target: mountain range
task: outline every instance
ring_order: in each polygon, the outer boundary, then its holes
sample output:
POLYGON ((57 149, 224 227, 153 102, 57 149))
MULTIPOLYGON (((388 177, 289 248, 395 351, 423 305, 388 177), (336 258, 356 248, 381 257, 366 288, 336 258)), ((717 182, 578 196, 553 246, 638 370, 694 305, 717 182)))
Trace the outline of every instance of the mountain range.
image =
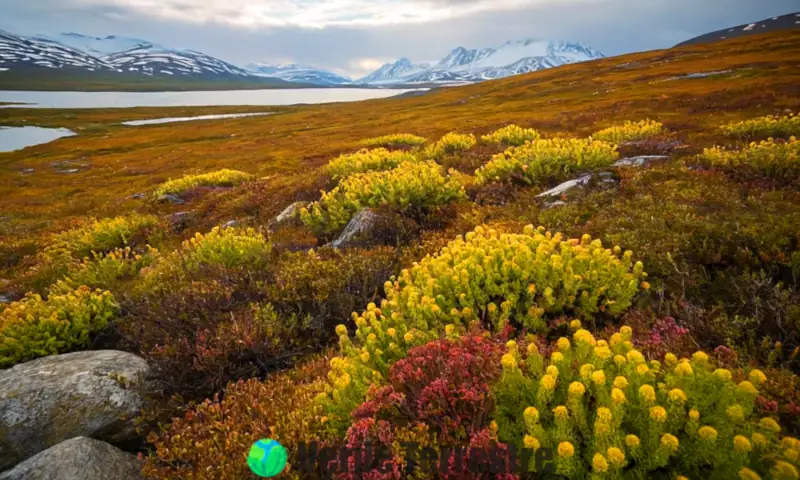
POLYGON ((172 48, 142 39, 117 36, 93 37, 74 32, 28 37, 0 31, 0 72, 23 68, 42 68, 124 74, 132 76, 252 80, 266 79, 293 84, 325 86, 373 86, 451 84, 470 83, 540 70, 570 63, 602 58, 602 53, 579 43, 530 40, 507 42, 496 47, 475 49, 457 47, 438 62, 414 64, 407 57, 384 65, 362 78, 354 79, 312 66, 293 64, 283 65, 251 63, 241 67, 194 50, 172 48))

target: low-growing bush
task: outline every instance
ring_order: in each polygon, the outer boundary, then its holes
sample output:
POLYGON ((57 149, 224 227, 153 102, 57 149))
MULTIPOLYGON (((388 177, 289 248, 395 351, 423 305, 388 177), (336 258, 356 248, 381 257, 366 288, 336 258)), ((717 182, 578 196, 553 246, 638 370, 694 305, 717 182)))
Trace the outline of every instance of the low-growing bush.
POLYGON ((664 133, 664 128, 662 123, 647 119, 637 122, 626 121, 623 125, 616 125, 599 131, 591 135, 593 139, 614 143, 618 143, 641 140, 664 133))
POLYGON ((800 135, 800 117, 792 113, 787 116, 777 116, 769 115, 761 117, 728 124, 721 127, 723 131, 726 135, 744 138, 757 137, 787 137, 800 135))
POLYGON ((537 130, 530 128, 523 128, 513 124, 501 128, 481 137, 481 141, 489 143, 500 143, 512 146, 519 146, 528 141, 540 140, 541 135, 537 130))
POLYGON ((617 317, 629 307, 645 275, 641 262, 633 263, 632 252, 623 252, 618 248, 605 250, 599 241, 586 237, 571 240, 528 226, 522 234, 503 234, 480 227, 452 242, 435 257, 428 257, 385 284, 386 298, 379 308, 371 303, 361 315, 354 314, 357 345, 350 341, 344 325, 337 327, 344 356, 333 369, 335 377, 329 413, 333 425, 343 428, 347 425, 337 422, 348 417, 351 410, 361 402, 368 386, 385 378, 392 363, 404 357, 410 348, 439 337, 441 332, 459 325, 481 324, 499 332, 509 324, 544 331, 546 316, 573 314, 589 318, 600 312, 617 317))
POLYGON ((92 290, 84 286, 71 291, 51 295, 46 299, 36 294, 30 294, 21 300, 11 304, 0 313, 0 369, 39 357, 64 353, 83 347, 87 347, 95 334, 105 329, 118 312, 118 306, 109 291, 92 290))
POLYGON ((43 252, 45 256, 54 258, 65 254, 68 258, 80 259, 90 256, 92 252, 105 253, 117 248, 122 248, 132 245, 138 240, 146 239, 149 235, 159 224, 157 217, 150 215, 132 215, 97 220, 91 219, 83 226, 53 235, 43 252))
POLYGON ((578 329, 571 340, 562 337, 543 353, 535 343, 525 345, 509 342, 502 360, 503 374, 495 389, 497 409, 494 416, 501 441, 533 449, 548 448, 554 452, 556 473, 571 478, 649 478, 653 476, 727 479, 796 478, 800 442, 790 437, 780 438, 781 426, 771 417, 758 418, 754 411, 759 388, 767 379, 759 369, 750 371, 746 380, 735 382, 733 372, 714 366, 708 355, 701 351, 682 359, 668 353, 662 361, 649 361, 631 345, 631 328, 624 327, 607 341, 597 340, 586 330, 578 329))
POLYGON ((730 151, 720 147, 715 147, 707 149, 698 157, 698 161, 702 164, 728 169, 750 171, 777 180, 791 181, 796 179, 800 173, 800 142, 795 137, 791 137, 788 142, 778 141, 771 139, 757 143, 753 142, 748 147, 738 151, 730 151))
POLYGON ((246 172, 228 169, 223 169, 218 171, 203 174, 191 175, 187 175, 178 179, 170 180, 162 184, 155 190, 154 195, 157 198, 167 194, 180 194, 197 187, 230 187, 238 185, 254 177, 246 172))
POLYGON ((362 145, 369 147, 398 147, 402 146, 411 147, 415 147, 423 145, 427 140, 426 138, 411 134, 405 133, 400 133, 398 134, 393 134, 366 139, 361 142, 362 145))
POLYGON ((64 278, 60 280, 50 288, 51 292, 65 287, 74 289, 83 285, 93 288, 101 288, 114 289, 121 281, 130 280, 137 276, 141 269, 153 264, 159 256, 159 251, 147 245, 141 254, 129 247, 113 250, 106 254, 93 252, 91 258, 85 257, 81 262, 71 265, 68 272, 64 278))
POLYGON ((460 151, 467 150, 473 147, 477 144, 477 140, 473 134, 460 134, 453 132, 446 134, 439 140, 427 148, 425 152, 428 157, 434 159, 438 159, 444 156, 456 153, 460 151))
POLYGON ((448 203, 465 197, 465 193, 459 181, 444 174, 442 167, 431 161, 424 162, 405 162, 393 170, 382 172, 370 172, 353 175, 343 180, 336 188, 323 194, 321 199, 301 211, 301 219, 310 228, 319 234, 328 234, 342 229, 356 212, 364 208, 385 206, 402 211, 420 211, 431 207, 448 203))
POLYGON ((417 159, 412 153, 401 151, 391 151, 384 148, 377 148, 371 150, 363 149, 355 153, 342 155, 330 161, 326 167, 326 171, 335 179, 347 177, 354 174, 372 171, 379 171, 390 170, 397 167, 404 162, 413 162, 417 159))
POLYGON ((570 175, 580 171, 589 171, 609 166, 617 160, 618 156, 615 145, 600 140, 556 138, 531 141, 519 147, 511 147, 504 152, 493 156, 487 164, 476 170, 476 183, 483 184, 494 181, 514 180, 527 184, 539 184, 566 179, 570 175))
POLYGON ((324 388, 328 362, 323 356, 301 364, 289 371, 279 373, 265 381, 256 379, 242 380, 227 387, 222 398, 218 396, 186 411, 184 415, 175 419, 161 430, 150 434, 148 440, 155 449, 145 459, 143 473, 146 478, 159 479, 215 480, 248 478, 252 476, 246 461, 250 446, 261 438, 271 438, 280 442, 289 451, 287 468, 281 478, 301 478, 295 466, 298 444, 325 439, 319 429, 319 407, 314 405, 313 397, 324 388))

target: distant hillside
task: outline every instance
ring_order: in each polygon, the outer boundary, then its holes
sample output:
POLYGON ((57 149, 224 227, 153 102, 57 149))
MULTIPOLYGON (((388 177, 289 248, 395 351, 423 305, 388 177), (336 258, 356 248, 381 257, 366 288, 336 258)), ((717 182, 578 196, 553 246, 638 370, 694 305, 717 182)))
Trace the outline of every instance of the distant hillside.
POLYGON ((753 23, 735 26, 702 35, 683 42, 675 46, 681 46, 713 42, 733 38, 754 34, 770 33, 775 31, 800 28, 800 13, 793 13, 781 16, 774 17, 753 23))

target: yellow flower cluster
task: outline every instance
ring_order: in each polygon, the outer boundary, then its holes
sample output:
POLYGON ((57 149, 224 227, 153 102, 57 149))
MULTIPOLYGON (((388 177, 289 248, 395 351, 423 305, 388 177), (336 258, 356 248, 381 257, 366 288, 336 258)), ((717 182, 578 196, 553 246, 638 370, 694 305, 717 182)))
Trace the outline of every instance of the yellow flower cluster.
POLYGON ((0 368, 5 368, 34 358, 62 353, 88 345, 93 335, 106 327, 108 323, 118 313, 118 307, 109 291, 92 290, 87 287, 80 288, 59 294, 51 294, 46 300, 35 294, 29 294, 20 301, 11 303, 0 314, 0 368))
POLYGON ((191 175, 187 175, 178 179, 170 180, 160 185, 155 191, 153 196, 158 197, 168 194, 179 194, 194 188, 205 186, 232 187, 251 179, 253 176, 245 172, 228 169, 223 169, 218 171, 203 174, 191 175))
POLYGON ((375 137, 363 140, 361 144, 367 147, 387 147, 408 146, 415 147, 423 145, 427 141, 426 138, 411 134, 405 133, 399 133, 397 134, 391 134, 383 136, 375 137))
POLYGON ((722 129, 725 134, 730 136, 747 137, 763 137, 767 136, 776 137, 786 137, 794 135, 800 135, 800 116, 793 113, 786 116, 777 116, 769 115, 761 117, 728 124, 723 126, 722 129))
POLYGON ((90 256, 92 252, 103 253, 119 248, 125 247, 132 239, 138 236, 143 236, 158 225, 158 218, 152 215, 143 215, 135 214, 128 216, 121 216, 96 220, 92 219, 85 225, 52 235, 43 253, 45 257, 52 258, 63 255, 80 259, 90 256))
POLYGON ((388 171, 359 173, 345 178, 339 185, 329 192, 323 193, 320 200, 301 210, 301 220, 310 228, 318 233, 329 233, 337 231, 344 227, 354 214, 363 208, 385 206, 404 209, 409 208, 425 208, 449 203, 466 197, 463 187, 457 179, 444 173, 442 167, 431 160, 421 162, 404 162, 396 168, 388 171))
POLYGON ((474 135, 470 134, 460 134, 453 132, 446 134, 439 140, 428 147, 425 151, 426 157, 434 159, 438 159, 446 155, 469 149, 476 145, 477 141, 474 135))
POLYGON ((587 139, 556 138, 535 140, 516 147, 510 147, 504 152, 493 156, 489 162, 475 171, 477 184, 511 179, 529 184, 536 184, 545 180, 554 179, 560 180, 577 171, 589 171, 609 166, 617 160, 618 154, 616 145, 602 141, 587 139))
POLYGON ((756 143, 751 143, 745 148, 739 151, 730 151, 720 147, 707 148, 698 158, 699 163, 717 167, 750 169, 772 178, 779 179, 792 179, 800 174, 800 142, 794 136, 786 142, 770 139, 756 143))
POLYGON ((523 128, 513 124, 499 129, 487 135, 482 136, 481 141, 489 143, 500 143, 512 146, 517 146, 522 145, 526 142, 540 139, 541 135, 537 130, 529 128, 523 128))
POLYGON ((335 179, 346 177, 357 173, 361 173, 369 171, 380 171, 389 170, 395 168, 404 162, 412 162, 416 161, 416 157, 411 153, 403 151, 391 151, 384 148, 377 148, 372 150, 362 149, 355 153, 342 155, 330 161, 326 167, 326 171, 335 179))
MULTIPOLYGON (((632 345, 632 329, 624 327, 607 341, 598 339, 584 329, 575 330, 571 341, 565 338, 556 340, 548 358, 535 349, 509 349, 499 384, 495 387, 499 436, 524 444, 524 438, 535 438, 538 446, 555 450, 555 472, 568 478, 650 478, 658 472, 668 478, 747 478, 739 472, 751 472, 755 476, 771 474, 773 478, 791 478, 798 464, 800 442, 790 437, 780 438, 781 426, 772 418, 754 418, 756 387, 748 380, 737 383, 729 376, 720 374, 707 354, 698 351, 689 359, 671 358, 665 362, 649 361, 632 345), (606 347, 611 353, 597 354, 606 347)), ((760 370, 752 370, 747 376, 760 384, 767 380, 760 370)))
POLYGON ((647 119, 637 122, 626 121, 623 125, 616 125, 599 131, 591 136, 595 139, 615 143, 620 143, 630 141, 636 141, 660 134, 664 132, 664 128, 662 123, 647 119))
POLYGON ((252 228, 244 229, 215 227, 205 235, 198 232, 195 236, 183 243, 181 250, 184 266, 191 270, 203 265, 219 265, 228 268, 234 268, 244 266, 256 266, 264 264, 268 260, 271 249, 271 244, 262 234, 252 228))

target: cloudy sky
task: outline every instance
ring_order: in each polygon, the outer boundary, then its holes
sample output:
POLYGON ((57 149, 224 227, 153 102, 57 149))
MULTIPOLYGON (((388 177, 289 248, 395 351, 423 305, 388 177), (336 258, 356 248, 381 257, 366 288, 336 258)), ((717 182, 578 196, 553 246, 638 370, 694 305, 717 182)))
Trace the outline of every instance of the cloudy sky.
POLYGON ((799 0, 0 0, 0 28, 23 34, 74 32, 97 36, 114 35, 131 36, 177 48, 192 48, 237 64, 252 62, 308 64, 356 77, 369 73, 383 63, 405 56, 416 62, 439 60, 454 47, 462 45, 469 48, 495 46, 506 41, 530 38, 579 41, 610 55, 667 47, 696 35, 723 28, 800 10, 799 0))

